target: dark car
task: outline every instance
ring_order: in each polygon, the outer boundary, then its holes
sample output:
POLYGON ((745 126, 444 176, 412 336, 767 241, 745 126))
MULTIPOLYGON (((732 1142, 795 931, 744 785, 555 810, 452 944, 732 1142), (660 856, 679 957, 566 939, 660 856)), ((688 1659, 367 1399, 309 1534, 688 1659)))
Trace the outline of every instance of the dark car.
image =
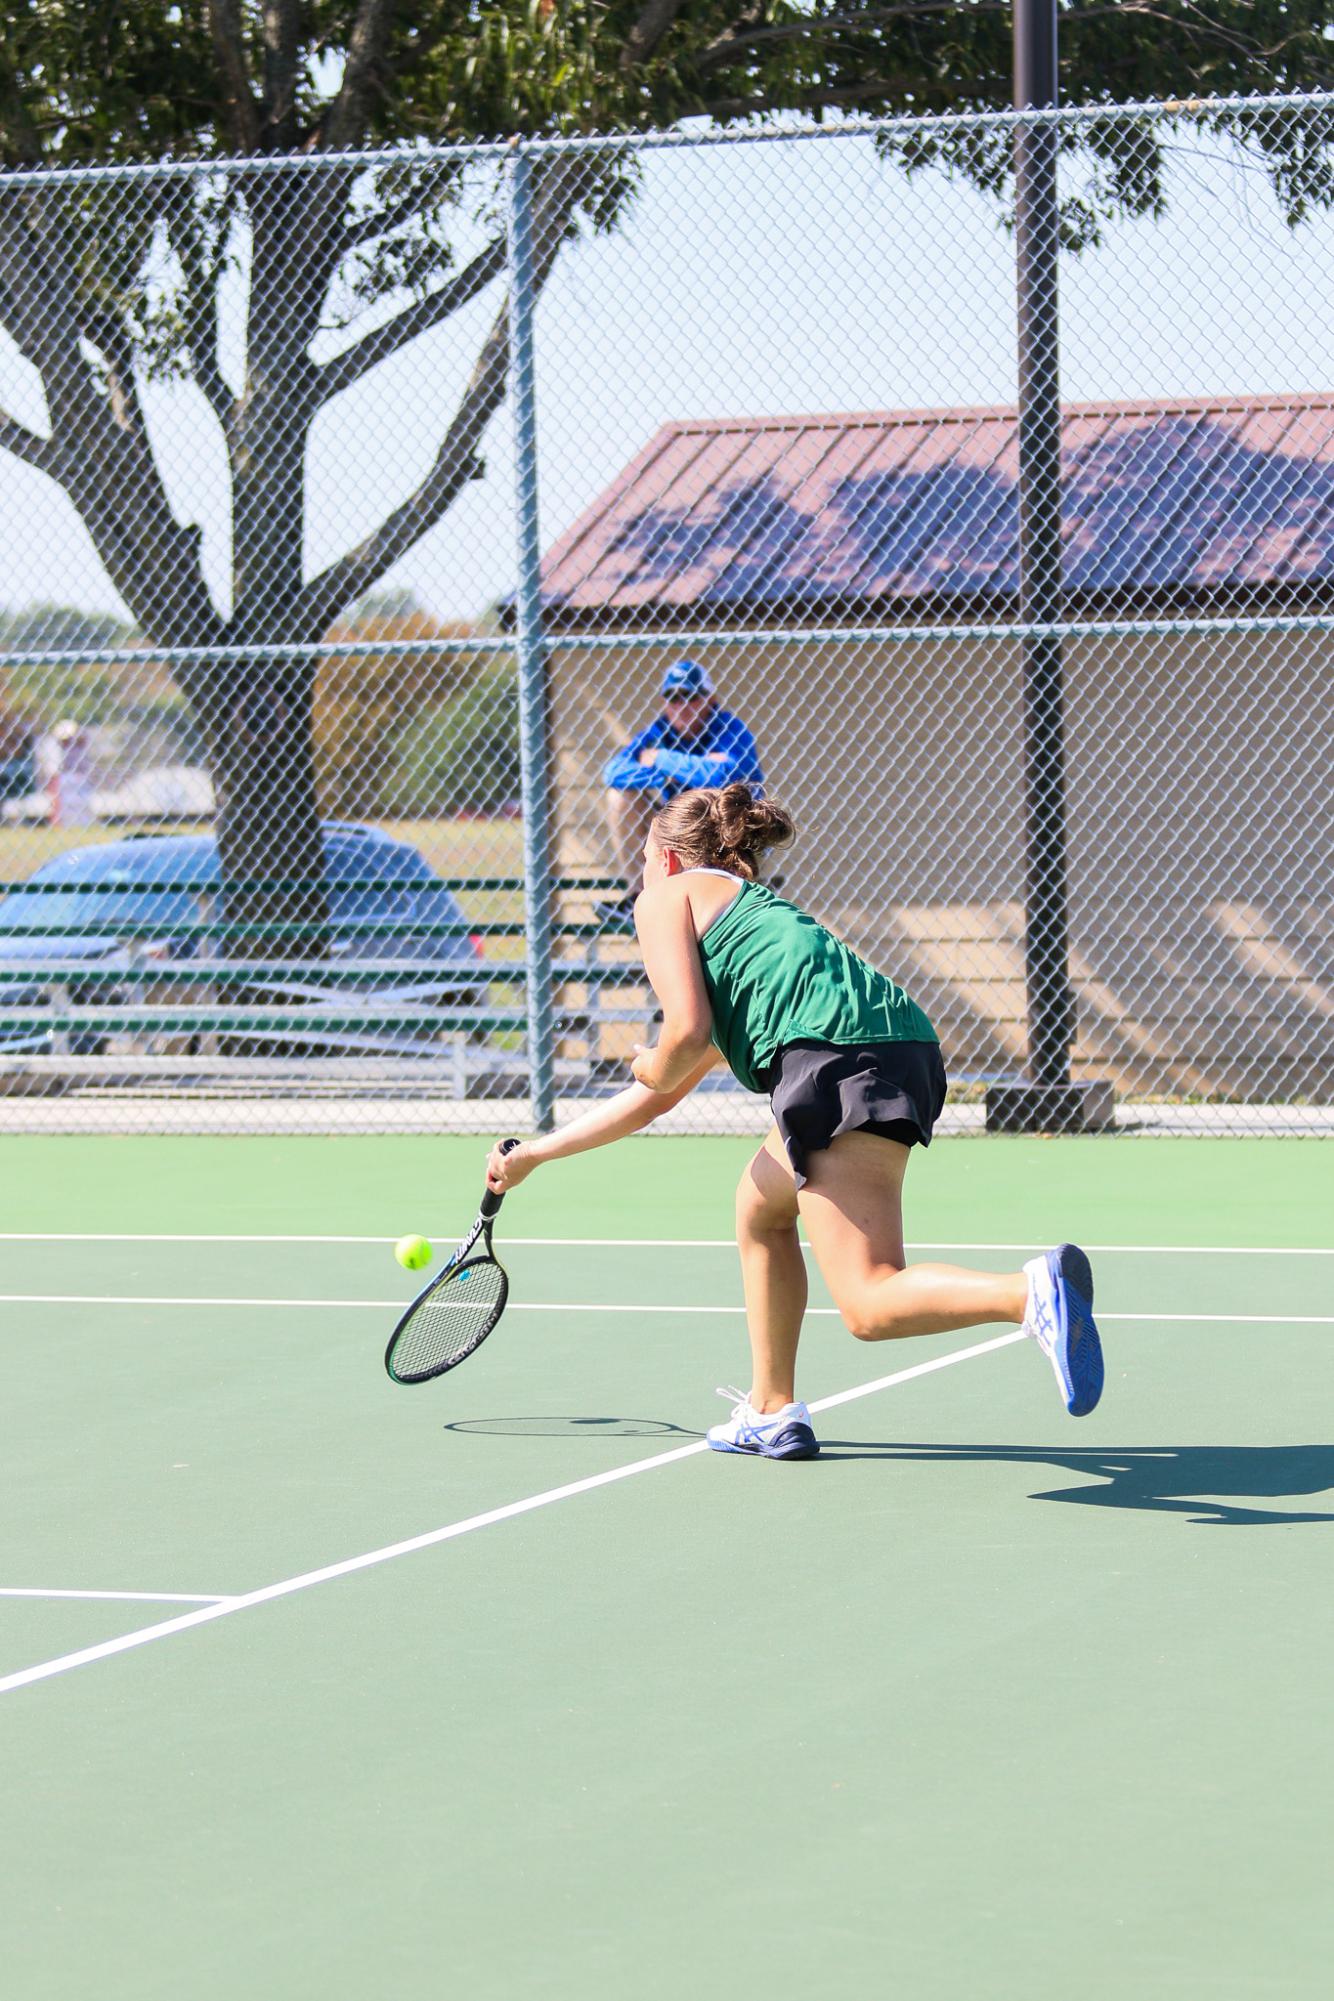
MULTIPOLYGON (((456 899, 413 846, 367 827, 331 822, 322 828, 329 913, 327 966, 352 978, 326 977, 319 962, 286 971, 260 941, 244 948, 255 973, 238 990, 234 963, 207 929, 221 914, 208 886, 221 883, 217 843, 212 835, 143 836, 70 850, 38 869, 24 887, 0 898, 0 1053, 50 1054, 57 1045, 51 1030, 29 1023, 4 1024, 10 1008, 199 1006, 203 989, 216 989, 217 1003, 289 1011, 306 1007, 343 1017, 328 1026, 246 1033, 247 1053, 282 1053, 297 1046, 339 1053, 429 1046, 430 1028, 369 1022, 361 1031, 353 1018, 359 1010, 484 1007, 487 996, 481 947, 456 899), (133 970, 121 984, 107 975, 133 970), (26 935, 34 925, 51 935, 26 935)), ((100 1023, 97 1032, 75 1030, 59 1045, 74 1054, 101 1053, 108 1037, 100 1023)))

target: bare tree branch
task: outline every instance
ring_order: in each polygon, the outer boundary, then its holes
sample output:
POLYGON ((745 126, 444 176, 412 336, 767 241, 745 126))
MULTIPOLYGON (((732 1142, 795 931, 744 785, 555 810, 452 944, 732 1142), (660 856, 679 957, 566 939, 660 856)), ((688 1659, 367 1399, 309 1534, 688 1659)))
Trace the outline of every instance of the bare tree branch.
POLYGON ((627 73, 655 52, 674 24, 681 11, 685 0, 645 0, 643 5, 623 44, 617 63, 622 73, 627 73))
POLYGON ((98 398, 79 344, 88 315, 80 311, 59 234, 40 195, 7 200, 0 209, 0 289, 9 299, 21 302, 20 329, 24 354, 41 373, 54 435, 60 435, 62 406, 72 413, 86 408, 95 415, 98 398))
MULTIPOLYGON (((123 319, 112 310, 98 311, 80 298, 75 302, 82 337, 99 353, 103 366, 101 395, 122 448, 122 473, 131 472, 139 487, 150 495, 156 491, 165 507, 165 490, 162 486, 140 391, 134 340, 123 319)), ((216 358, 206 354, 204 374, 216 373, 216 358)), ((230 401, 230 393, 220 379, 222 395, 230 401)), ((202 385, 207 396, 211 387, 207 380, 202 385)))
POLYGON ((187 289, 186 315, 191 363, 197 384, 224 431, 228 427, 236 401, 219 368, 217 353, 218 278, 222 260, 218 253, 211 259, 202 253, 198 234, 187 215, 180 228, 172 230, 172 241, 185 277, 187 289))
MULTIPOLYGON (((38 367, 40 350, 35 323, 32 302, 21 292, 16 292, 6 285, 0 275, 0 323, 24 359, 38 367)), ((5 267, 5 257, 0 252, 0 273, 5 267)))
POLYGON ((1186 2, 1180 12, 1171 12, 1142 0, 1126 0, 1124 5, 1111 5, 1074 9, 1066 19, 1076 26, 1085 19, 1094 19, 1111 14, 1132 14, 1140 18, 1149 19, 1186 34, 1194 41, 1213 41, 1225 45, 1248 58, 1267 58, 1276 55, 1291 37, 1286 37, 1267 49, 1253 39, 1241 36, 1204 14, 1203 10, 1186 2))
POLYGON ((350 251, 391 234, 400 228, 419 221, 422 214, 422 204, 419 197, 388 205, 380 210, 345 224, 341 242, 342 251, 350 251))
POLYGON ((322 147, 336 151, 355 144, 363 135, 372 102, 377 91, 396 0, 359 0, 357 15, 349 38, 341 86, 322 123, 322 147))
POLYGON ((721 34, 702 53, 696 60, 698 69, 704 73, 729 61, 737 50, 747 47, 755 34, 764 32, 765 14, 765 0, 752 0, 752 4, 744 8, 721 34))
POLYGON ((294 150, 299 138, 296 113, 296 91, 301 43, 301 12, 299 0, 264 0, 262 22, 264 53, 264 105, 266 130, 274 146, 281 151, 294 150))
MULTIPOLYGON (((905 0, 903 4, 813 15, 779 24, 750 26, 743 22, 723 33, 700 56, 697 67, 703 74, 729 65, 741 52, 787 42, 816 39, 845 29, 854 35, 898 20, 950 15, 959 18, 960 10, 953 0, 905 0)), ((1190 4, 1173 13, 1146 0, 1117 0, 1116 4, 1092 5, 1064 10, 1059 20, 1062 34, 1087 22, 1114 16, 1154 20, 1198 40, 1213 40, 1251 57, 1273 57, 1285 42, 1267 48, 1224 27, 1190 4)), ((1011 13, 1012 0, 972 0, 963 17, 1011 13)))
POLYGON ((226 103, 230 139, 238 151, 251 152, 259 145, 259 117, 252 93, 246 65, 241 0, 208 0, 209 27, 226 103))
POLYGON ((505 267, 505 241, 503 237, 489 244, 456 278, 415 303, 390 322, 368 334, 319 368, 316 379, 318 399, 323 403, 361 378, 369 369, 467 304, 505 267))
MULTIPOLYGON (((883 25, 896 19, 958 13, 958 9, 942 0, 912 0, 913 3, 841 13, 814 14, 776 25, 752 25, 754 14, 727 30, 702 53, 697 65, 702 74, 731 64, 743 52, 766 45, 820 37, 832 31, 847 29, 858 32, 883 25)), ((967 15, 1009 11, 1013 0, 981 0, 967 9, 967 15)))
POLYGON ((113 422, 142 460, 152 463, 152 449, 136 376, 133 343, 123 322, 112 313, 99 313, 86 309, 81 315, 82 331, 89 342, 101 355, 104 366, 103 386, 113 422))
POLYGON ((446 513, 462 488, 477 472, 476 450, 487 423, 504 398, 507 370, 507 316, 502 307, 485 342, 459 408, 428 475, 403 504, 392 512, 376 531, 310 582, 303 593, 298 615, 303 629, 322 635, 337 616, 366 591, 446 513))
MULTIPOLYGON (((456 412, 429 472, 410 497, 371 535, 309 583, 302 595, 300 626, 318 636, 441 519, 476 470, 478 449, 489 421, 505 398, 508 374, 508 300, 492 323, 456 412)), ((581 193, 580 162, 566 157, 551 162, 535 190, 533 222, 533 281, 535 294, 541 293, 554 265, 581 193)))
POLYGON ((53 440, 41 437, 0 408, 0 448, 27 464, 59 480, 66 468, 63 455, 53 440))
POLYGON ((191 360, 195 382, 224 431, 229 427, 235 409, 235 398, 218 365, 210 337, 206 333, 198 343, 191 346, 191 360))
MULTIPOLYGON (((39 193, 0 203, 0 290, 25 301, 25 351, 40 373, 51 423, 51 438, 41 451, 42 469, 57 478, 79 512, 114 585, 145 626, 162 642, 203 643, 222 630, 200 568, 198 533, 179 524, 172 513, 144 423, 125 329, 97 328, 106 369, 105 382, 85 356, 83 344, 94 318, 77 291, 68 248, 57 222, 39 193)), ((3 440, 31 463, 38 462, 31 442, 8 433, 3 440)))

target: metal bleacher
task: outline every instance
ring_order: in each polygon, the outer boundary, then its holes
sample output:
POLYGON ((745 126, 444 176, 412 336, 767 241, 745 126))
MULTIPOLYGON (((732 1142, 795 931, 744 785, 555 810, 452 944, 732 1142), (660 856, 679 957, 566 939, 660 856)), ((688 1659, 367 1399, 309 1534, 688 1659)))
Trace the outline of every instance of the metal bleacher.
MULTIPOLYGON (((71 940, 71 923, 43 922, 39 899, 51 893, 144 894, 141 883, 0 883, 0 894, 33 896, 32 921, 9 922, 6 935, 34 948, 0 958, 0 1079, 94 1081, 213 1076, 225 1080, 409 1082, 452 1097, 524 1089, 528 970, 525 917, 451 920, 362 915, 325 924, 235 921, 223 914, 219 883, 203 879, 173 882, 170 891, 197 899, 193 922, 96 918, 95 936, 113 942, 102 961, 40 950, 43 944, 71 940), (458 935, 481 942, 477 964, 376 954, 376 940, 391 936, 398 949, 458 935), (321 939, 332 956, 283 957, 282 944, 321 939)), ((584 1089, 619 1068, 629 1041, 643 1035, 650 1007, 633 936, 609 930, 592 916, 592 898, 624 889, 617 878, 566 875, 553 880, 551 997, 562 1072, 584 1089)), ((434 881, 457 896, 522 896, 523 878, 459 876, 434 881)), ((421 878, 369 877, 338 882, 340 892, 422 891, 421 878)), ((234 884, 232 896, 277 895, 300 884, 234 884)))

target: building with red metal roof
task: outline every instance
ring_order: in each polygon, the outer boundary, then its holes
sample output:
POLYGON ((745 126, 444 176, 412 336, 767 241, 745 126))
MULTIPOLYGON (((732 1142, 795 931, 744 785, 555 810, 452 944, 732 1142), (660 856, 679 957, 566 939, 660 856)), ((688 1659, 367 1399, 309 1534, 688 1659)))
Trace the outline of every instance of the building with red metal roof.
MULTIPOLYGON (((551 551, 543 567, 543 597, 553 631, 572 624, 791 623, 998 618, 1011 614, 1018 589, 1017 420, 1011 408, 696 421, 666 425, 551 551)), ((1326 605, 1334 594, 1334 397, 1186 399, 1067 408, 1062 426, 1066 590, 1071 614, 1136 615, 1326 605)))

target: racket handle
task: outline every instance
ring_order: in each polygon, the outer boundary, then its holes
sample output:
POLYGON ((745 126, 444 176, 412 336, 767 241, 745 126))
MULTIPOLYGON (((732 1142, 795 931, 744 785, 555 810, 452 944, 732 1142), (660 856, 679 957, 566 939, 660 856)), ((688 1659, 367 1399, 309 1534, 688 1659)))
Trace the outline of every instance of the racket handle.
MULTIPOLYGON (((490 1220, 497 1214, 503 1200, 503 1194, 492 1191, 488 1188, 483 1196, 480 1207, 480 1213, 483 1219, 490 1220)), ((506 1154, 520 1145, 521 1141, 516 1137, 510 1137, 501 1142, 500 1151, 506 1154)))

